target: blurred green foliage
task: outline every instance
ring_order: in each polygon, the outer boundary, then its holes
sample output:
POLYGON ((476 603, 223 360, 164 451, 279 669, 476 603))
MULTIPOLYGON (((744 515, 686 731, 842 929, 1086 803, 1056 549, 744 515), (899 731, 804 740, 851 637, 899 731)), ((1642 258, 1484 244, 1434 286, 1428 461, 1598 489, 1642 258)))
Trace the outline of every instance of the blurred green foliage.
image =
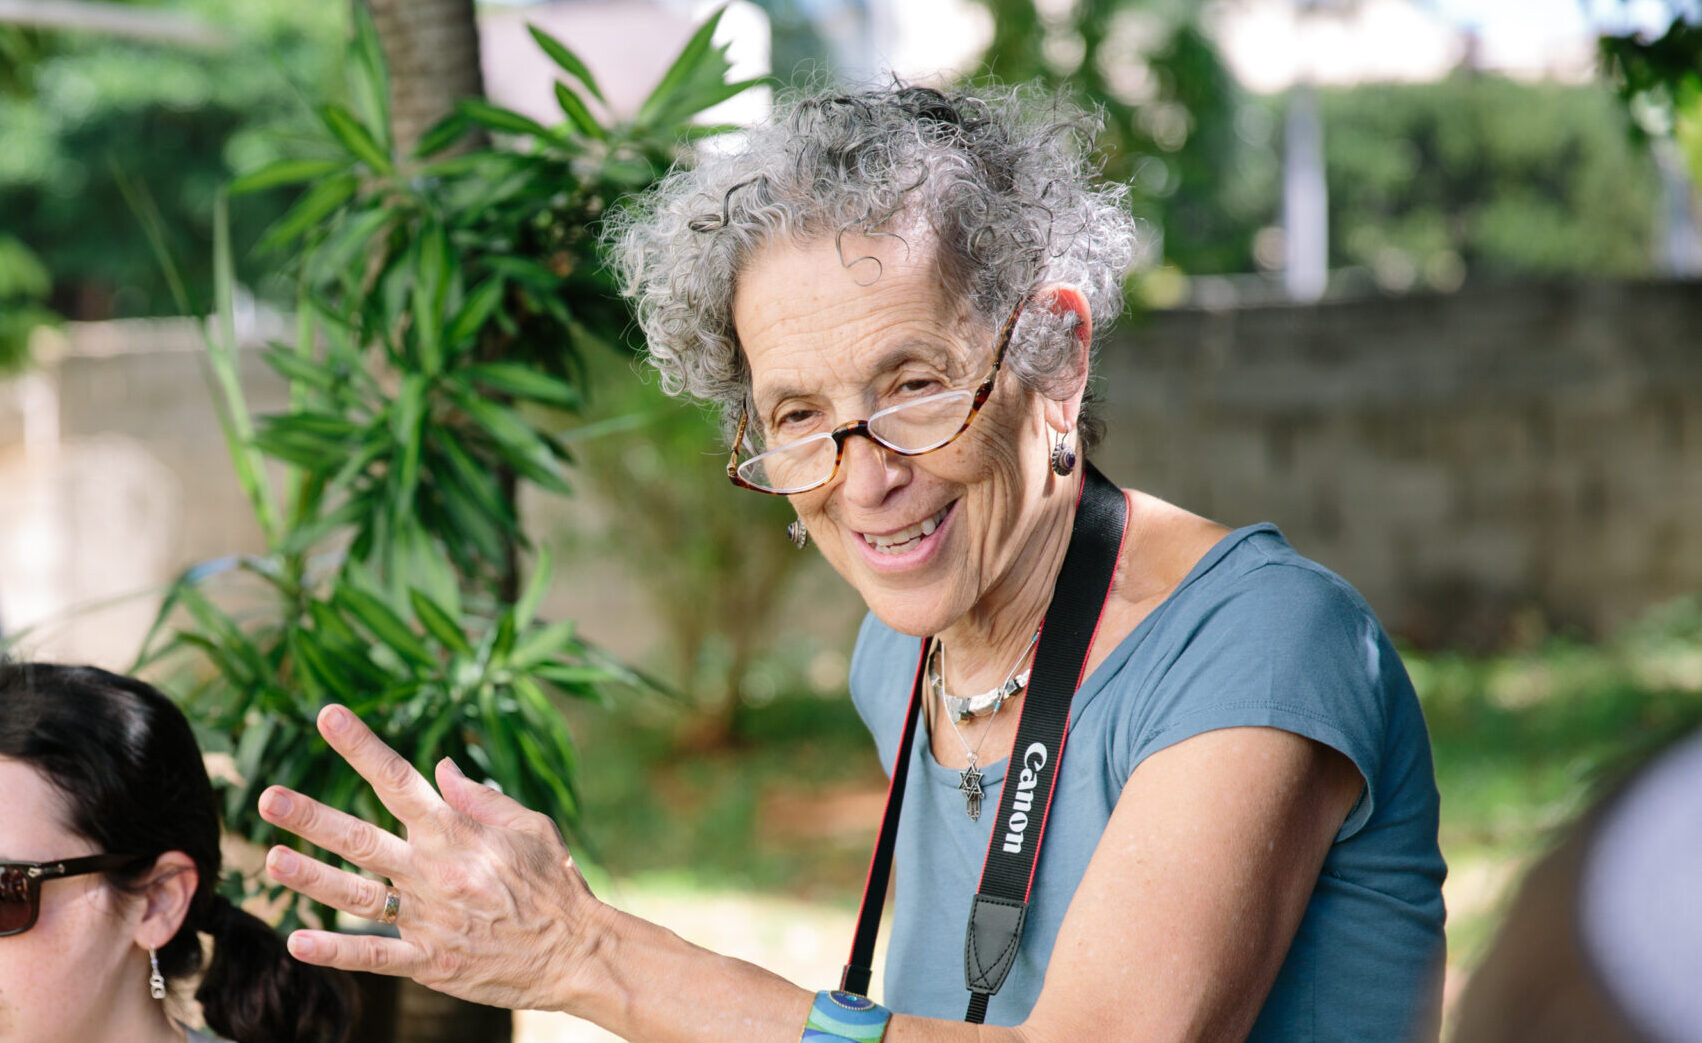
POLYGON ((1199 22, 1198 6, 1166 0, 1077 0, 1057 13, 1054 4, 1044 13, 1034 0, 979 0, 994 16, 994 36, 981 61, 989 74, 1005 81, 1033 81, 1068 90, 1104 111, 1107 126, 1102 141, 1105 177, 1131 185, 1135 213, 1161 234, 1163 260, 1188 272, 1232 272, 1249 270, 1253 233, 1268 217, 1280 174, 1269 144, 1269 120, 1252 108, 1199 22))
POLYGON ((575 534, 577 542, 598 556, 616 559, 644 590, 646 606, 665 634, 672 665, 667 680, 704 711, 690 739, 699 745, 721 746, 744 738, 749 677, 757 662, 781 639, 797 643, 780 616, 791 580, 815 552, 800 553, 783 532, 796 516, 785 498, 735 489, 725 475, 726 456, 714 450, 727 441, 718 418, 697 403, 668 398, 651 380, 634 374, 625 360, 604 357, 593 367, 596 414, 617 430, 579 443, 574 472, 595 494, 605 517, 600 535, 575 534))
POLYGON ((1694 182, 1702 186, 1702 8, 1691 6, 1688 14, 1678 6, 1679 0, 1668 0, 1674 14, 1666 32, 1655 38, 1634 34, 1602 37, 1599 46, 1605 76, 1629 107, 1641 132, 1656 136, 1671 135, 1676 139, 1694 182))
MULTIPOLYGON (((347 13, 344 4, 291 0, 178 0, 153 6, 199 15, 229 36, 224 48, 194 48, 81 32, 0 30, 0 229, 21 239, 43 260, 53 280, 52 306, 72 319, 176 313, 174 297, 147 244, 139 236, 115 171, 147 188, 160 210, 165 239, 197 300, 211 298, 213 277, 209 254, 214 196, 232 173, 274 158, 312 128, 312 115, 301 96, 322 97, 341 84, 339 42, 347 13)), ((266 277, 270 267, 251 250, 258 232, 289 204, 288 191, 271 191, 234 201, 233 233, 238 279, 279 299, 288 299, 288 287, 266 277)))
POLYGON ((1648 152, 1627 138, 1625 116, 1603 87, 1517 82, 1499 76, 1459 73, 1431 85, 1374 84, 1320 91, 1327 176, 1332 266, 1362 265, 1388 290, 1426 285, 1449 290, 1466 278, 1605 274, 1634 275, 1650 270, 1657 176, 1648 152))
POLYGON ((30 336, 36 327, 53 323, 58 318, 43 303, 51 287, 50 275, 37 257, 16 238, 0 231, 0 377, 23 366, 27 362, 30 336))

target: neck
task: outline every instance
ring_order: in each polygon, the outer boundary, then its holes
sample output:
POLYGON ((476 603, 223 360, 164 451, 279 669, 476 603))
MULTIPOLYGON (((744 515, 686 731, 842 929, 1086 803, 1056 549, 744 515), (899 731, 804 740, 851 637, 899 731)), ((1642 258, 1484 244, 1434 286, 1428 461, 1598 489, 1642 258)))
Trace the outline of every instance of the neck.
POLYGON ((123 988, 104 1009, 90 1008, 86 1025, 91 1031, 75 1033, 69 1037, 80 1041, 101 1041, 105 1043, 185 1043, 187 1033, 185 1027, 167 1013, 165 1004, 152 998, 144 983, 147 965, 144 958, 141 965, 141 975, 126 975, 126 982, 135 981, 136 988, 123 988))
POLYGON ((1032 537, 1000 579, 971 610, 937 636, 948 652, 945 679, 947 689, 957 695, 973 695, 1002 682, 1013 663, 1024 654, 1050 606, 1054 586, 1069 546, 1082 478, 1079 472, 1070 478, 1056 481, 1041 508, 1045 515, 1036 526, 1032 537))

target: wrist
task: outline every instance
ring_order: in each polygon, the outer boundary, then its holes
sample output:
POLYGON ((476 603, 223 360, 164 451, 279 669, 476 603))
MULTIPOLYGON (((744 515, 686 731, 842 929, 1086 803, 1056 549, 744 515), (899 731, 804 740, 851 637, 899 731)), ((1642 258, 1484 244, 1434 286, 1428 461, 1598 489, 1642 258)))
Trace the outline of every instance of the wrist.
POLYGON ((586 893, 583 908, 576 911, 569 924, 570 940, 559 962, 560 971, 555 979, 560 985, 553 1009, 601 1023, 602 1018, 594 1016, 595 1008, 607 1005, 618 993, 618 976, 613 972, 618 963, 615 954, 620 947, 621 922, 626 915, 586 893))
POLYGON ((801 1043, 882 1043, 892 1014, 889 1010, 861 996, 832 990, 824 990, 817 993, 801 1036, 801 1043))

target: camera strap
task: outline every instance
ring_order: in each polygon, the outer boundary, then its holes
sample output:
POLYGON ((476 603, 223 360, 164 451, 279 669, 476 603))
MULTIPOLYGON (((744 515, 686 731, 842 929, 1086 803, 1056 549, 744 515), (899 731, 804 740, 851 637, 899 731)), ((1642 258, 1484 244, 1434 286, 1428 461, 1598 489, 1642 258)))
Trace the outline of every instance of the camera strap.
MULTIPOLYGON (((1071 539, 1041 630, 1034 663, 965 939, 965 978, 970 997, 965 1021, 982 1023, 989 1000, 1005 982, 1020 944, 1045 826, 1067 734, 1070 703, 1083 678, 1086 662, 1114 576, 1126 529, 1127 503, 1122 491, 1087 463, 1071 539)), ((873 950, 888 889, 901 807, 922 699, 928 642, 923 642, 877 842, 872 856, 850 957, 841 979, 841 990, 866 996, 872 975, 873 950)))

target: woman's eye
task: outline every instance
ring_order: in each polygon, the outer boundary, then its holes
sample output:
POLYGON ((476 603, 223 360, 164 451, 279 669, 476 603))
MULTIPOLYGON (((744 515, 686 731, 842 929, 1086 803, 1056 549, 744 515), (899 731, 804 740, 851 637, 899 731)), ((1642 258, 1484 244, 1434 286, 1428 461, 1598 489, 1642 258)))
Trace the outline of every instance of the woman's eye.
POLYGON ((774 421, 775 428, 778 432, 785 433, 789 432, 794 433, 807 429, 819 419, 820 414, 817 410, 797 409, 780 414, 774 421))
POLYGON ((942 384, 938 379, 930 377, 916 377, 903 382, 898 386, 901 392, 912 395, 929 393, 942 388, 942 384))

